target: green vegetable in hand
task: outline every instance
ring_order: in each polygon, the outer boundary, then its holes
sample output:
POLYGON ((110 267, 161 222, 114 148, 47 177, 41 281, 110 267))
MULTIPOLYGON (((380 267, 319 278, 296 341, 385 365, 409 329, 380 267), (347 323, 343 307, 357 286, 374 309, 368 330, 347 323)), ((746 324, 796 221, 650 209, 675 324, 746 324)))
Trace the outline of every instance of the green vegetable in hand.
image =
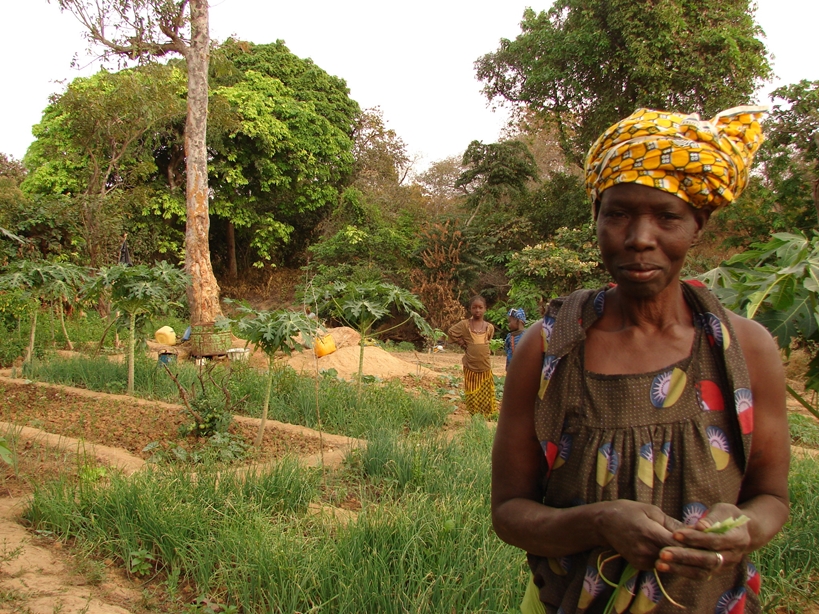
POLYGON ((741 515, 737 518, 730 518, 716 523, 703 531, 707 533, 712 533, 723 534, 734 528, 742 526, 751 520, 746 515, 741 515))

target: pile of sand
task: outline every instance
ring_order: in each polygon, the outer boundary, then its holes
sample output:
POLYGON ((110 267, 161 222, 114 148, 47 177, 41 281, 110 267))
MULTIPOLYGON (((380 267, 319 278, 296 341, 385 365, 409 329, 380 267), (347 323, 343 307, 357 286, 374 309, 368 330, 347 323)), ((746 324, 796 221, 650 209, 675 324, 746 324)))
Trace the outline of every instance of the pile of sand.
MULTIPOLYGON (((295 354, 286 362, 296 371, 307 374, 315 374, 316 364, 319 371, 334 369, 340 378, 348 380, 354 379, 357 375, 358 371, 360 346, 339 347, 334 353, 316 359, 311 349, 295 354)), ((364 348, 364 355, 363 374, 375 376, 381 379, 386 379, 411 375, 432 376, 436 378, 438 374, 431 370, 401 359, 378 347, 369 346, 364 348)))
MULTIPOLYGON (((318 359, 317 364, 319 372, 334 369, 340 379, 352 380, 358 375, 360 333, 349 327, 336 327, 326 331, 332 336, 337 351, 318 359)), ((438 376, 434 371, 420 366, 419 361, 411 362, 397 357, 378 347, 369 346, 365 347, 363 374, 385 379, 409 375, 438 376)), ((316 369, 316 360, 312 349, 306 349, 302 352, 296 352, 289 358, 283 355, 276 358, 283 361, 299 373, 314 374, 316 369)), ((148 343, 149 351, 154 358, 161 352, 176 353, 179 360, 186 360, 189 355, 189 344, 173 346, 165 346, 149 339, 148 343)), ((249 365, 256 368, 266 370, 268 365, 268 359, 264 352, 250 344, 251 353, 248 360, 249 365)), ((245 347, 245 341, 233 336, 232 347, 245 347)))

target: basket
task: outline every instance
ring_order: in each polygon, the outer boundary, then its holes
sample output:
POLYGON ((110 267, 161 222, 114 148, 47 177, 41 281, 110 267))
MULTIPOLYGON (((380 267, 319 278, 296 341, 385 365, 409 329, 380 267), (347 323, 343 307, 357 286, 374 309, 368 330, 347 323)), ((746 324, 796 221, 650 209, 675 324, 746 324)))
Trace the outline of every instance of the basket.
POLYGON ((246 362, 250 354, 250 349, 244 348, 231 348, 227 350, 227 356, 230 361, 239 361, 246 362))
POLYGON ((190 354, 195 357, 220 356, 227 354, 227 350, 230 349, 232 340, 230 331, 218 331, 214 328, 213 324, 205 325, 192 326, 190 338, 191 347, 190 354))

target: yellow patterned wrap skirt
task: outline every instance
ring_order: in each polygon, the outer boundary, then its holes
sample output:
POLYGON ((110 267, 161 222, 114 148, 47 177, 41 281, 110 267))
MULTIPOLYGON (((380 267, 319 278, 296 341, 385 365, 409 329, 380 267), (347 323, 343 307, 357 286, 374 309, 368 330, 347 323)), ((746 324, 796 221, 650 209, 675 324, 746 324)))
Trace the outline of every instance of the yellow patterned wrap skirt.
POLYGON ((479 414, 488 417, 497 412, 497 406, 495 396, 495 389, 492 371, 475 372, 464 367, 465 397, 466 407, 470 414, 475 415, 479 414))

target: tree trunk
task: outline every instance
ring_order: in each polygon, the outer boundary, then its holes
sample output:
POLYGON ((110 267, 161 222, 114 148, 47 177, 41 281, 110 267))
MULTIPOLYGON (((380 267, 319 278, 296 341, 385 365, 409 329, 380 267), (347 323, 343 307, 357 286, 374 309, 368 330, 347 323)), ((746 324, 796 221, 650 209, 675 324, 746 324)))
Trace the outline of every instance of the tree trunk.
POLYGON ((235 227, 233 223, 229 221, 227 224, 226 245, 228 254, 228 275, 231 280, 236 280, 238 276, 238 270, 236 257, 235 240, 235 227))
POLYGON ((127 395, 133 395, 134 391, 134 375, 135 369, 134 365, 135 353, 135 326, 136 314, 132 312, 129 316, 129 339, 128 358, 127 395))
POLYGON ((219 301, 219 288, 212 270, 209 247, 209 194, 208 190, 206 136, 208 104, 209 29, 207 0, 190 0, 191 42, 186 52, 188 83, 187 113, 185 135, 186 166, 187 170, 185 268, 191 279, 187 292, 192 325, 212 324, 221 313, 219 301))
POLYGON ((38 309, 34 309, 31 319, 31 324, 29 341, 24 362, 27 364, 30 364, 34 348, 35 341, 36 335, 36 327, 37 321, 38 309))
POLYGON ((365 338, 363 333, 361 336, 360 342, 359 361, 358 365, 357 382, 357 396, 360 401, 363 370, 364 357, 365 347, 364 342, 365 338))
POLYGON ((58 299, 58 305, 59 313, 62 331, 66 340, 66 346, 69 351, 73 351, 74 347, 71 341, 67 332, 64 313, 62 300, 58 299))
POLYGON ((263 437, 265 430, 266 422, 268 414, 270 397, 272 389, 272 385, 274 373, 273 364, 273 355, 268 356, 270 363, 268 370, 268 380, 262 414, 256 439, 254 440, 254 446, 259 449, 263 441, 263 437))

